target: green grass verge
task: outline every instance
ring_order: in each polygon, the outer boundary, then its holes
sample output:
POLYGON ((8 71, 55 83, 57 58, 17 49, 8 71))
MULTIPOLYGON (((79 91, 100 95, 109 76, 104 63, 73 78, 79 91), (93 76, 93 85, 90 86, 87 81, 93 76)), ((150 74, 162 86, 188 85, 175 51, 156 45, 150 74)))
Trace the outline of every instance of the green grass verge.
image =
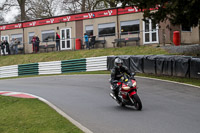
POLYGON ((0 96, 0 115, 1 113, 0 120, 0 133, 81 133, 83 132, 66 119, 60 115, 54 110, 44 103, 40 101, 37 99, 27 99, 10 97, 4 96, 0 96))
POLYGON ((53 61, 68 60, 73 59, 77 59, 91 57, 103 56, 114 55, 148 55, 165 54, 169 54, 169 53, 162 49, 151 46, 135 46, 131 47, 114 48, 98 49, 85 50, 71 51, 66 51, 54 52, 44 53, 32 54, 18 55, 0 56, 0 61, 1 59, 0 66, 4 66, 21 64, 25 64, 41 62, 53 61))

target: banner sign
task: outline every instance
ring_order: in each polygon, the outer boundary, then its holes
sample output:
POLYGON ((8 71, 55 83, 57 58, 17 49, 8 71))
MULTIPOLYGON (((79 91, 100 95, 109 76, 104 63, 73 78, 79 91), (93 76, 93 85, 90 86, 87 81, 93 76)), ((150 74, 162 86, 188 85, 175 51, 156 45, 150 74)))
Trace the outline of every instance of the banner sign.
POLYGON ((119 15, 123 14, 134 13, 142 11, 140 10, 136 7, 127 7, 125 8, 120 8, 118 9, 118 13, 119 15))
POLYGON ((71 17, 70 16, 66 16, 64 17, 59 17, 47 19, 32 21, 28 22, 24 22, 23 25, 24 29, 26 27, 31 27, 43 25, 52 24, 58 23, 62 22, 71 21, 71 17))
MULTIPOLYGON (((114 9, 99 11, 94 11, 89 13, 85 13, 65 16, 57 17, 46 19, 37 20, 31 21, 20 23, 13 24, 0 26, 0 30, 18 29, 21 28, 31 27, 43 25, 53 24, 57 23, 73 21, 80 20, 96 18, 112 16, 131 13, 141 12, 141 10, 138 10, 137 7, 127 7, 125 8, 114 9)), ((155 9, 150 9, 153 10, 155 9)))
POLYGON ((17 24, 12 24, 0 26, 0 30, 5 30, 14 29, 18 29, 22 28, 22 23, 15 23, 17 24))
POLYGON ((43 25, 49 24, 53 24, 62 22, 66 22, 80 20, 95 18, 101 17, 112 16, 116 15, 117 9, 113 9, 111 10, 99 11, 95 12, 87 13, 80 14, 68 16, 59 17, 47 19, 32 21, 28 22, 24 22, 23 25, 24 29, 26 27, 31 27, 43 25))

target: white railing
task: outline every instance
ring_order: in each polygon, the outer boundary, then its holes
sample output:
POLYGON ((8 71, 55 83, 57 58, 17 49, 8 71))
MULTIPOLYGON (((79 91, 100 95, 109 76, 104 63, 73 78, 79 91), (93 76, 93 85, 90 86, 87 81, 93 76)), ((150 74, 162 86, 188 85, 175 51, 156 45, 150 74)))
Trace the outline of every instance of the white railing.
POLYGON ((61 61, 53 61, 49 62, 41 62, 37 63, 39 64, 39 75, 46 74, 61 74, 62 73, 61 70, 61 61))
POLYGON ((0 78, 13 77, 17 77, 18 75, 18 65, 13 65, 9 66, 6 66, 0 67, 0 78))
POLYGON ((102 57, 98 57, 86 58, 86 68, 87 70, 85 71, 94 71, 107 70, 107 56, 100 56, 102 57))

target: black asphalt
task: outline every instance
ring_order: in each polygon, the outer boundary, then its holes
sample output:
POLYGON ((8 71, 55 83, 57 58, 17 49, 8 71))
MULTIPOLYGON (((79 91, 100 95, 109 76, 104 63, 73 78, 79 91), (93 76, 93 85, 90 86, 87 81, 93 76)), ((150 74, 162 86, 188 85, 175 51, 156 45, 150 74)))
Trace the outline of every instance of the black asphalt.
POLYGON ((200 88, 191 87, 174 83, 136 77, 139 86, 138 93, 143 104, 143 111, 138 111, 129 107, 123 108, 117 105, 117 104, 109 95, 110 90, 108 80, 111 76, 107 75, 68 75, 66 76, 55 76, 39 77, 15 79, 0 80, 0 91, 12 91, 30 93, 42 97, 55 105, 74 119, 95 133, 200 133, 200 88))

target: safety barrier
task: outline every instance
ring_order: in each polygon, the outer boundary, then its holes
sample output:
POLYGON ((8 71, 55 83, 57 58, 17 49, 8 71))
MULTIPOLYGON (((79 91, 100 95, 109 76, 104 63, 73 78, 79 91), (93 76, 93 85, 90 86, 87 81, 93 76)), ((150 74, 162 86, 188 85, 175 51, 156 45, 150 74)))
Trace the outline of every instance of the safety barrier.
POLYGON ((86 59, 74 59, 72 60, 67 60, 61 61, 61 69, 62 73, 77 72, 81 72, 86 71, 86 59))
POLYGON ((26 64, 18 65, 18 76, 31 75, 38 75, 39 72, 38 71, 39 67, 38 69, 38 63, 33 63, 31 64, 26 64))
POLYGON ((39 75, 46 74, 61 74, 62 73, 61 70, 61 61, 53 61, 49 62, 39 62, 39 75))
POLYGON ((120 57, 123 61, 126 66, 132 71, 143 73, 161 75, 175 76, 182 77, 196 78, 200 78, 200 58, 195 58, 188 56, 184 56, 162 55, 122 55, 120 56, 106 56, 86 58, 82 59, 78 59, 59 61, 43 62, 28 64, 18 65, 6 66, 0 67, 0 78, 13 77, 27 75, 33 75, 52 74, 56 74, 72 72, 96 71, 105 70, 109 70, 113 68, 114 64, 114 60, 116 57, 120 57))
POLYGON ((85 71, 94 71, 107 70, 107 56, 100 56, 102 57, 98 57, 86 58, 86 66, 87 70, 85 71))
POLYGON ((18 65, 13 65, 9 66, 6 66, 0 67, 0 78, 13 77, 17 77, 18 75, 18 65))
POLYGON ((75 72, 94 71, 107 70, 107 56, 102 56, 100 57, 95 57, 79 59, 67 60, 59 61, 43 62, 28 64, 17 65, 0 67, 0 78, 10 77, 14 77, 26 75, 34 75, 53 74, 59 74, 64 73, 75 72))
POLYGON ((121 58, 126 66, 132 71, 143 73, 159 75, 163 75, 180 77, 199 78, 200 78, 200 58, 194 58, 190 56, 184 56, 164 55, 130 55, 126 56, 122 55, 123 56, 109 56, 107 60, 107 66, 108 70, 112 69, 113 68, 114 60, 117 57, 121 58))

